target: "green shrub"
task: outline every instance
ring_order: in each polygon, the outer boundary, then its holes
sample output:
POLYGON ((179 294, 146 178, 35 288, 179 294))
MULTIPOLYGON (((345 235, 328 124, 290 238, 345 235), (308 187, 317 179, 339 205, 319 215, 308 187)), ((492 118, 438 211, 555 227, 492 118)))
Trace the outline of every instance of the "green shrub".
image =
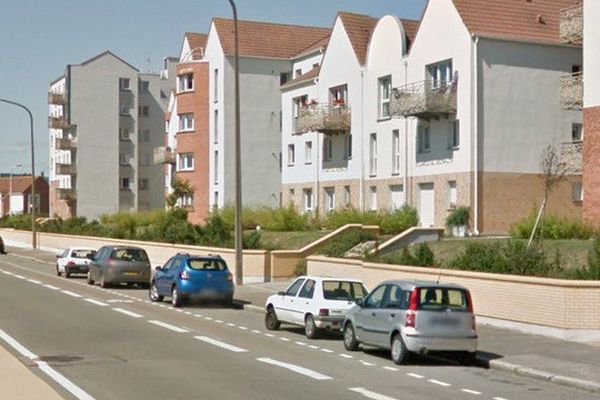
POLYGON ((446 225, 451 228, 452 227, 466 226, 469 222, 469 207, 459 207, 453 210, 449 215, 446 220, 446 225))
POLYGON ((294 272, 295 276, 299 276, 306 275, 307 273, 307 263, 306 259, 301 259, 296 265, 295 270, 294 272))
POLYGON ((434 256, 433 252, 429 246, 425 243, 420 243, 417 247, 415 253, 414 260, 415 258, 415 265, 420 266, 427 266, 429 267, 434 266, 435 262, 434 261, 434 256))
POLYGON ((390 213, 385 213, 381 214, 381 218, 379 225, 384 234, 398 234, 410 228, 418 225, 419 221, 417 210, 410 206, 405 204, 400 208, 396 209, 390 213))
POLYGON ((246 249, 260 249, 262 244, 260 232, 255 230, 244 234, 243 237, 243 248, 246 249))
POLYGON ((345 253, 361 243, 366 241, 375 240, 376 238, 373 234, 366 233, 361 230, 356 229, 345 232, 333 239, 318 250, 319 254, 325 255, 329 257, 343 257, 345 253))
POLYGON ((202 240, 201 241, 203 245, 212 246, 223 246, 227 243, 231 247, 232 234, 225 221, 222 217, 220 213, 215 212, 210 214, 206 221, 205 227, 200 228, 202 240))
POLYGON ((325 215, 323 222, 324 227, 333 230, 348 224, 378 225, 385 234, 397 234, 419 223, 417 210, 405 204, 404 206, 391 212, 383 211, 378 212, 372 211, 362 211, 355 209, 335 210, 330 212, 325 215))
MULTIPOLYGON (((596 236, 600 233, 580 220, 572 219, 551 215, 547 215, 544 219, 540 221, 536 230, 536 237, 540 237, 543 227, 543 237, 546 239, 589 239, 596 236)), ((534 210, 529 216, 518 221, 511 227, 510 233, 512 238, 528 239, 531 235, 538 213, 534 210)))

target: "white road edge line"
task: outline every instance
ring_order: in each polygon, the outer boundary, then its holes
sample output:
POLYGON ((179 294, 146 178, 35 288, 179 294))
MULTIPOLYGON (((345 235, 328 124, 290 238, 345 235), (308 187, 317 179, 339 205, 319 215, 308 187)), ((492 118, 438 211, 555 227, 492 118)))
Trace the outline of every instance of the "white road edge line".
POLYGON ((45 362, 37 361, 37 356, 1 329, 0 330, 0 338, 20 354, 34 361, 42 372, 43 372, 53 380, 79 400, 95 400, 93 397, 51 367, 45 362))
POLYGON ((49 289, 57 291, 61 289, 60 288, 49 284, 43 284, 43 287, 45 287, 49 289))
POLYGON ((451 385, 451 384, 441 381, 433 379, 428 379, 428 382, 445 387, 450 387, 451 385))
POLYGON ((247 352, 248 350, 229 344, 206 336, 194 336, 194 338, 201 341, 224 349, 229 351, 238 353, 243 352, 247 352))
POLYGON ((83 297, 82 295, 66 290, 62 290, 62 294, 63 293, 72 297, 79 298, 83 297))
POLYGON ((333 379, 332 377, 322 374, 310 369, 306 368, 293 364, 283 362, 269 358, 257 358, 257 361, 287 369, 289 370, 316 380, 329 380, 333 379))
POLYGON ((136 318, 143 318, 143 315, 124 309, 115 307, 116 308, 111 308, 115 311, 131 317, 136 318))
POLYGON ((105 307, 109 305, 108 304, 94 299, 89 298, 85 298, 84 301, 91 303, 96 305, 105 307))
POLYGON ((397 399, 387 396, 374 392, 368 390, 361 387, 357 387, 355 388, 349 388, 349 390, 363 395, 364 397, 375 400, 395 400, 397 399))
POLYGON ((178 327, 161 321, 155 320, 149 320, 148 322, 157 326, 159 326, 177 333, 186 333, 189 331, 178 327))
POLYGON ((481 395, 483 393, 481 392, 472 390, 464 388, 462 389, 461 390, 461 391, 469 394, 477 395, 481 395))

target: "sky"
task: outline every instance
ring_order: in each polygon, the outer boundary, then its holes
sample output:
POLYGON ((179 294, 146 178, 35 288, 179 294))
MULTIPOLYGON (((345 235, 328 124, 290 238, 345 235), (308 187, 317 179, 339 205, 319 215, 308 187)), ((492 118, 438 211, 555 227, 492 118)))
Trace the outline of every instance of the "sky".
MULTIPOLYGON (((164 56, 178 56, 184 32, 208 32, 212 17, 232 17, 228 0, 0 0, 0 97, 22 103, 31 109, 34 118, 36 173, 48 171, 48 136, 47 119, 48 115, 47 94, 49 83, 64 72, 67 64, 78 64, 106 50, 110 50, 141 70, 159 72, 164 56)), ((377 18, 390 13, 403 18, 420 19, 426 0, 236 0, 239 19, 331 27, 337 11, 347 11, 367 14, 377 18)), ((31 171, 29 131, 29 121, 25 111, 0 102, 0 173, 26 173, 31 171)))

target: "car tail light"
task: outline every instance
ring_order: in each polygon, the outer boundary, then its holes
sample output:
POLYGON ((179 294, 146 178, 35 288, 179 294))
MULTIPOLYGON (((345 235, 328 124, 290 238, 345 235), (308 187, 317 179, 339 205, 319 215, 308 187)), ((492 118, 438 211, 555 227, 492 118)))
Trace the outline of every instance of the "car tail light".
POLYGON ((230 273, 228 273, 227 277, 227 281, 233 281, 233 275, 230 273))
POLYGON ((107 263, 109 267, 110 266, 114 266, 115 264, 114 260, 113 259, 109 259, 107 263))
POLYGON ((180 279, 184 280, 188 280, 190 277, 190 275, 188 271, 184 270, 185 271, 180 272, 179 277, 180 279))
POLYGON ((409 327, 416 328, 416 312, 418 305, 420 294, 420 288, 415 288, 411 293, 409 301, 409 306, 406 315, 405 323, 405 327, 409 327))
POLYGON ((467 289, 466 294, 467 306, 467 310, 469 313, 473 313, 474 311, 471 295, 469 291, 467 289))
POLYGON ((329 316, 329 309, 320 309, 319 312, 319 316, 329 316))

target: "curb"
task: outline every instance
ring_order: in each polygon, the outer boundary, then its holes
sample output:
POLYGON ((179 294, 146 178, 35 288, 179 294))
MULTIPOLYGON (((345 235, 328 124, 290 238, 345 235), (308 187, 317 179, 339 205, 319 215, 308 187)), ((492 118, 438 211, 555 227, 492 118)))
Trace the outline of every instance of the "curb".
POLYGON ((600 382, 595 382, 559 375, 540 370, 519 365, 499 360, 490 360, 479 356, 477 359, 477 364, 484 367, 514 374, 538 380, 596 393, 600 393, 600 382))
POLYGON ((264 314, 265 310, 264 307, 256 306, 257 305, 248 304, 238 300, 234 300, 234 304, 239 307, 240 307, 245 311, 247 311, 257 313, 264 314))

